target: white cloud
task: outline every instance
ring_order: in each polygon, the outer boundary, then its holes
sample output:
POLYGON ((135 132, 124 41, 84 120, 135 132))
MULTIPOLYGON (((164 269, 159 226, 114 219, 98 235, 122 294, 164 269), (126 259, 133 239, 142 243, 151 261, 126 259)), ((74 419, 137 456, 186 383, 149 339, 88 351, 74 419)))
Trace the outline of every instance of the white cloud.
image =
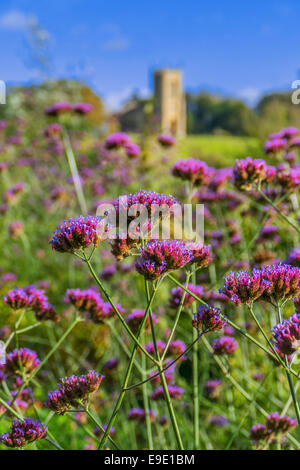
POLYGON ((110 51, 119 51, 128 49, 128 48, 130 44, 128 39, 124 37, 117 37, 102 43, 101 47, 103 50, 110 51))
POLYGON ((16 10, 12 10, 3 14, 0 18, 0 28, 9 30, 14 31, 24 31, 28 28, 29 24, 32 19, 32 16, 24 13, 22 11, 16 10))
POLYGON ((246 87, 238 92, 238 96, 250 104, 255 104, 258 100, 262 93, 261 90, 258 89, 253 87, 246 87))

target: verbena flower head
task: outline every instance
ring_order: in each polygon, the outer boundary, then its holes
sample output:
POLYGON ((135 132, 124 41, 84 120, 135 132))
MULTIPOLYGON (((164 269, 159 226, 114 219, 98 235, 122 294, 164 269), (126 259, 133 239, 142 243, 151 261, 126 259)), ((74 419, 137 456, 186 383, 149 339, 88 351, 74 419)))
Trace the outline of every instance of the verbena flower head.
POLYGON ((48 115, 55 116, 68 112, 72 111, 72 105, 68 102, 59 102, 50 106, 45 109, 45 113, 48 115))
POLYGON ((127 156, 132 159, 137 158, 139 155, 141 150, 139 146, 136 144, 132 142, 130 142, 124 146, 124 149, 127 156))
POLYGON ((97 226, 99 222, 99 218, 91 216, 85 217, 81 215, 63 222, 54 233, 50 243, 53 249, 59 252, 72 253, 77 250, 85 249, 91 246, 97 247, 100 241, 97 231, 97 226))
MULTIPOLYGON (((67 289, 65 297, 65 302, 71 303, 77 310, 86 314, 88 318, 97 324, 102 323, 113 315, 113 311, 110 304, 103 301, 99 293, 92 289, 81 290, 79 289, 67 289)), ((120 313, 124 313, 123 308, 117 304, 117 307, 120 313)))
MULTIPOLYGON (((186 390, 182 388, 175 385, 168 385, 168 389, 170 397, 173 399, 177 399, 181 398, 185 391, 186 390)), ((150 398, 156 401, 157 400, 164 399, 164 394, 163 387, 161 386, 154 390, 150 398)))
POLYGON ((74 104, 72 108, 74 112, 84 115, 89 113, 91 111, 93 107, 91 104, 82 102, 80 103, 81 102, 74 104))
POLYGON ((258 269, 254 269, 252 273, 246 271, 232 272, 224 278, 224 285, 223 289, 220 289, 220 293, 224 294, 233 302, 238 305, 245 304, 249 304, 258 299, 262 296, 266 289, 270 285, 269 281, 264 278, 262 271, 258 269))
POLYGON ((57 314, 54 306, 50 304, 48 298, 45 294, 45 290, 35 288, 35 286, 25 286, 24 290, 28 296, 29 300, 29 307, 34 311, 36 319, 39 321, 45 321, 50 320, 56 322, 59 320, 59 316, 57 314))
POLYGON ((266 417, 266 424, 267 428, 271 431, 272 434, 284 434, 290 431, 297 425, 297 421, 285 415, 284 416, 280 416, 278 412, 275 412, 266 417))
POLYGON ((262 267, 261 274, 267 283, 266 287, 263 293, 263 298, 268 301, 273 300, 277 301, 281 301, 287 299, 298 296, 300 293, 300 268, 294 267, 287 264, 276 264, 278 265, 262 267))
POLYGON ((197 313, 194 314, 194 318, 192 324, 197 330, 203 333, 211 332, 221 330, 226 324, 226 319, 223 317, 222 312, 219 308, 204 305, 200 305, 198 309, 197 313))
POLYGON ((212 256, 210 250, 210 246, 206 246, 200 242, 187 241, 189 242, 186 242, 186 247, 192 252, 193 258, 192 262, 199 268, 204 268, 208 266, 212 261, 212 256))
POLYGON ((199 160, 195 160, 193 157, 188 159, 182 159, 177 161, 174 165, 172 169, 172 174, 177 177, 181 178, 183 180, 189 181, 195 185, 199 186, 202 185, 207 185, 212 177, 213 171, 211 168, 209 168, 205 162, 199 160))
POLYGON ((58 382, 59 388, 51 392, 49 392, 45 406, 53 411, 57 414, 63 414, 72 408, 78 406, 79 402, 87 403, 90 395, 98 390, 103 377, 91 369, 86 375, 65 377, 58 382))
POLYGON ((105 143, 105 147, 110 150, 115 149, 117 149, 125 146, 126 145, 131 144, 131 142, 130 137, 126 134, 122 132, 118 132, 116 133, 111 134, 106 138, 105 143))
POLYGON ((293 298, 293 302, 297 313, 300 313, 300 295, 296 296, 298 297, 293 298))
MULTIPOLYGON (((195 300, 193 296, 185 291, 185 290, 178 286, 178 287, 173 288, 171 291, 169 300, 169 304, 171 308, 176 308, 180 305, 182 298, 185 292, 184 302, 183 300, 183 306, 186 307, 190 306, 195 300)), ((198 285, 195 285, 190 283, 187 287, 191 292, 200 298, 203 296, 204 292, 203 287, 198 285)))
POLYGON ((298 168, 290 168, 288 169, 279 167, 277 170, 276 178, 277 182, 281 187, 283 192, 295 192, 299 191, 300 185, 300 169, 298 168))
POLYGON ((282 138, 287 139, 291 139, 295 137, 295 136, 299 134, 299 129, 295 127, 289 126, 291 127, 288 127, 281 129, 280 133, 282 137, 282 138))
POLYGON ((222 337, 214 340, 212 344, 212 347, 215 355, 232 355, 235 351, 237 349, 238 345, 237 341, 234 340, 234 338, 228 336, 224 336, 222 337))
POLYGON ((37 320, 41 321, 50 320, 56 322, 59 318, 55 310, 55 307, 50 304, 48 299, 43 290, 34 288, 36 286, 27 286, 23 288, 16 288, 8 293, 4 298, 4 302, 8 304, 12 308, 16 310, 18 309, 29 308, 34 311, 37 320))
POLYGON ((228 422, 228 419, 223 416, 219 414, 215 414, 209 418, 209 422, 210 424, 218 427, 222 427, 227 426, 228 422))
POLYGON ((61 135, 62 131, 62 126, 58 123, 53 123, 46 126, 43 132, 46 137, 56 137, 61 135))
POLYGON ((10 431, 4 434, 0 435, 0 442, 8 447, 13 448, 18 448, 25 447, 26 445, 39 440, 45 438, 47 434, 47 426, 36 420, 26 417, 23 421, 17 420, 12 421, 12 425, 10 431))
POLYGON ((6 375, 15 375, 22 376, 22 370, 26 375, 30 375, 40 364, 40 361, 37 356, 36 352, 27 348, 19 348, 21 349, 16 349, 6 355, 5 370, 6 375))
POLYGON ((267 171, 268 167, 265 161, 260 159, 253 159, 250 157, 245 158, 247 159, 237 160, 235 165, 233 169, 233 180, 236 187, 240 189, 249 189, 252 184, 263 182, 267 177, 267 171))
POLYGON ((176 141, 174 137, 170 135, 164 134, 162 134, 157 137, 157 140, 162 147, 166 147, 166 148, 174 146, 176 143, 176 141))
POLYGON ((222 381, 218 379, 211 379, 205 382, 205 393, 207 397, 211 398, 215 398, 219 395, 219 391, 222 383, 222 381))
POLYGON ((290 141, 289 146, 291 148, 296 148, 300 147, 300 137, 296 137, 294 138, 290 141))
POLYGON ((298 247, 293 249, 292 249, 287 257, 284 262, 284 264, 286 264, 294 266, 300 268, 300 247, 298 247))
MULTIPOLYGON (((130 208, 135 205, 143 205, 151 211, 151 206, 162 206, 166 205, 170 208, 178 203, 175 197, 161 193, 152 191, 141 190, 135 193, 126 195, 119 198, 113 201, 117 214, 121 204, 121 206, 126 210, 129 211, 130 208)), ((151 212, 150 211, 149 216, 150 216, 151 212)))
POLYGON ((170 271, 182 268, 193 260, 193 254, 186 246, 184 242, 175 240, 155 240, 147 243, 146 247, 140 249, 140 257, 136 263, 136 270, 148 280, 157 280, 161 275, 170 271))
MULTIPOLYGON (((134 408, 130 410, 127 415, 128 420, 133 421, 137 421, 141 423, 143 423, 145 422, 146 414, 145 410, 140 408, 134 408)), ((149 413, 150 421, 153 422, 155 421, 157 415, 155 411, 150 409, 149 408, 149 413)))
POLYGON ((23 309, 29 306, 30 301, 28 296, 24 290, 24 289, 16 287, 12 290, 8 292, 6 296, 3 297, 4 302, 8 305, 14 310, 23 309))
POLYGON ((250 438, 254 443, 258 443, 259 441, 268 439, 270 435, 270 431, 265 424, 263 424, 259 423, 251 427, 250 432, 250 438))
MULTIPOLYGON (((127 324, 134 333, 137 333, 145 314, 145 310, 137 309, 133 309, 131 313, 125 319, 125 320, 127 324)), ((151 328, 149 316, 147 316, 145 327, 146 331, 150 331, 150 326, 151 328)), ((157 322, 157 318, 154 313, 153 315, 152 313, 152 318, 154 326, 157 322)))
MULTIPOLYGON (((172 355, 175 357, 177 357, 184 353, 184 352, 186 349, 187 348, 185 343, 181 340, 172 340, 170 343, 167 353, 170 355, 172 355)), ((182 358, 183 360, 187 357, 183 356, 182 358)))
MULTIPOLYGON (((161 340, 157 340, 156 345, 159 353, 161 356, 166 346, 165 342, 161 340)), ((151 343, 147 343, 146 348, 147 352, 152 355, 156 354, 155 353, 155 348, 153 342, 149 342, 151 343)))
POLYGON ((287 140, 282 138, 279 135, 279 138, 272 139, 267 141, 264 146, 264 149, 267 154, 275 154, 285 150, 285 149, 287 145, 287 140))
POLYGON ((281 353, 286 355, 290 355, 300 350, 300 314, 295 312, 289 319, 282 322, 278 324, 272 329, 273 335, 273 340, 276 347, 281 353))

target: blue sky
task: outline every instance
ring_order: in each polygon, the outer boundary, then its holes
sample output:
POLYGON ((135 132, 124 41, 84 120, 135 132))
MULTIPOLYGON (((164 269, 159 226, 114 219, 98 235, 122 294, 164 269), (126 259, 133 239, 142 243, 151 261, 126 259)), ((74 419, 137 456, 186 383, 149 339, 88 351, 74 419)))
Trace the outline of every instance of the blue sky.
POLYGON ((299 78, 300 60, 299 54, 300 34, 299 22, 300 0, 217 0, 209 2, 205 0, 12 0, 0 0, 0 79, 9 82, 23 83, 37 78, 36 72, 28 64, 28 54, 25 46, 28 24, 33 20, 38 22, 44 35, 49 37, 49 52, 52 64, 50 73, 52 77, 76 77, 86 81, 103 96, 109 106, 115 109, 134 90, 139 90, 141 94, 147 94, 151 88, 151 70, 158 67, 181 67, 184 72, 185 87, 189 90, 208 89, 212 91, 220 91, 252 101, 265 91, 288 88, 294 79, 299 78))

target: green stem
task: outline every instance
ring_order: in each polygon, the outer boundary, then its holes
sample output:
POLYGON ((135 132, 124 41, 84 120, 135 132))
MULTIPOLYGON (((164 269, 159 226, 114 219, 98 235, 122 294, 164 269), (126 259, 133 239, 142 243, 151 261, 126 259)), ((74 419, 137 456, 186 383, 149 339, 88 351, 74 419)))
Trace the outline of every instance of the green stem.
POLYGON ((66 130, 63 133, 63 141, 67 158, 73 181, 78 201, 82 212, 85 216, 87 213, 87 206, 83 191, 75 157, 72 148, 69 136, 66 130))
MULTIPOLYGON (((171 341, 173 337, 179 321, 182 311, 186 295, 186 291, 184 289, 181 299, 180 304, 178 307, 171 332, 167 341, 166 346, 164 350, 161 359, 162 363, 163 362, 168 351, 171 341)), ((188 273, 186 279, 185 289, 186 287, 187 289, 190 280, 191 274, 192 273, 188 273)))
POLYGON ((18 391, 10 405, 13 405, 15 401, 18 397, 19 395, 27 385, 35 376, 39 371, 46 363, 55 352, 65 339, 70 333, 77 324, 83 320, 79 317, 77 315, 75 319, 70 326, 57 342, 52 348, 43 360, 39 365, 24 381, 24 382, 18 391))
MULTIPOLYGON (((286 370, 286 374, 292 398, 295 411, 298 423, 299 427, 300 425, 300 415, 299 404, 297 399, 293 382, 291 375, 288 369, 288 360, 285 354, 284 359, 284 361, 286 365, 287 369, 286 370)), ((282 319, 281 308, 279 302, 277 302, 277 318, 279 323, 283 322, 282 321, 282 319)))
POLYGON ((298 232, 298 234, 300 234, 300 230, 298 226, 291 220, 280 211, 280 210, 266 194, 259 188, 257 188, 257 189, 260 194, 272 207, 282 219, 286 222, 298 232))
POLYGON ((261 332, 267 343, 272 350, 276 357, 278 361, 279 362, 280 362, 283 367, 286 368, 286 364, 284 362, 280 357, 274 347, 274 346, 268 337, 257 318, 254 312, 252 303, 248 306, 252 317, 254 320, 257 326, 261 332))
MULTIPOLYGON (((220 368, 224 375, 247 401, 253 405, 263 416, 267 417, 270 414, 262 408, 255 400, 255 399, 248 394, 238 383, 231 375, 224 365, 219 357, 213 354, 213 358, 220 368)), ((288 433, 286 436, 299 450, 300 448, 300 444, 293 436, 288 433)), ((210 353, 214 353, 209 343, 205 337, 203 337, 203 341, 207 349, 210 353)))
POLYGON ((187 355, 193 347, 196 342, 200 339, 203 333, 199 334, 201 335, 197 335, 197 337, 183 352, 172 361, 167 363, 169 364, 160 371, 143 381, 136 384, 130 386, 125 389, 127 391, 138 387, 150 381, 159 376, 163 373, 165 372, 183 357, 187 355))
POLYGON ((109 433, 113 425, 123 401, 125 395, 135 358, 138 346, 138 340, 146 322, 152 304, 156 293, 158 288, 158 287, 154 288, 148 304, 146 309, 145 314, 139 328, 137 335, 137 342, 134 343, 129 363, 126 372, 121 391, 118 398, 106 429, 104 435, 100 441, 98 449, 100 450, 103 449, 109 433))
MULTIPOLYGON (((163 370, 163 366, 161 361, 156 339, 155 331, 152 316, 152 312, 150 308, 149 315, 151 327, 152 338, 154 346, 157 361, 158 365, 158 370, 160 373, 161 381, 163 389, 165 400, 167 404, 168 409, 172 425, 175 435, 177 442, 178 447, 181 451, 183 448, 183 446, 174 410, 170 396, 166 380, 163 370)), ((146 287, 146 293, 148 299, 149 293, 147 282, 145 283, 146 287)))
MULTIPOLYGON (((241 328, 233 322, 227 318, 226 319, 227 323, 230 325, 237 331, 261 349, 276 361, 279 363, 286 369, 286 365, 284 363, 278 356, 274 354, 268 349, 254 338, 241 328)), ((174 283, 182 288, 199 302, 205 305, 207 305, 207 303, 200 298, 198 296, 188 289, 173 276, 169 273, 168 276, 174 283)), ((292 369, 289 369, 290 373, 297 378, 299 378, 299 374, 292 369)))
MULTIPOLYGON (((104 435, 105 431, 105 430, 96 418, 90 411, 87 407, 84 409, 86 413, 96 426, 101 430, 104 435)), ((120 448, 111 437, 112 436, 108 435, 108 439, 113 445, 117 450, 121 450, 120 448)))
POLYGON ((96 274, 91 264, 89 259, 87 258, 85 253, 83 253, 84 259, 87 264, 94 279, 102 291, 106 298, 110 304, 113 310, 116 314, 125 329, 131 338, 134 342, 136 346, 138 346, 149 359, 156 364, 157 364, 157 362, 146 350, 141 344, 138 340, 138 338, 134 335, 115 305, 113 301, 100 280, 96 274))
POLYGON ((168 387, 164 373, 161 364, 158 367, 161 374, 161 381, 164 393, 164 394, 168 409, 172 424, 176 439, 179 450, 184 450, 183 444, 181 438, 177 422, 176 417, 172 403, 169 392, 168 387))
MULTIPOLYGON (((142 387, 143 402, 145 413, 145 418, 147 435, 149 450, 153 450, 153 443, 152 430, 150 414, 149 409, 149 400, 148 395, 147 384, 145 381, 142 387)), ((146 376, 145 370, 146 372, 146 356, 142 354, 141 362, 142 360, 142 377, 144 381, 146 376)))

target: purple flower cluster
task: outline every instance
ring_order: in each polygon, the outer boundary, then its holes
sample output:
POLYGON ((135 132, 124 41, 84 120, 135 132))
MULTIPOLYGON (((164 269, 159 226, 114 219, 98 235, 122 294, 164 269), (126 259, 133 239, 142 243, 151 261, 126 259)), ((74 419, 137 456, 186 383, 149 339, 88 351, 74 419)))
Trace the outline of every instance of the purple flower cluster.
POLYGON ((252 184, 260 183, 266 180, 268 173, 268 167, 265 161, 261 159, 253 159, 250 157, 245 158, 247 159, 237 160, 235 165, 233 169, 233 181, 236 187, 240 189, 249 189, 252 184))
POLYGON ((85 249, 91 246, 97 247, 100 241, 97 231, 97 226, 99 222, 99 218, 91 216, 85 217, 81 215, 63 222, 54 233, 50 243, 53 249, 59 252, 72 253, 77 250, 85 249))
POLYGON ((158 143, 163 147, 168 148, 174 146, 176 143, 176 141, 174 137, 170 135, 166 134, 162 134, 157 137, 157 139, 158 143))
MULTIPOLYGON (((182 388, 175 385, 168 385, 168 389, 170 397, 173 399, 180 399, 186 390, 182 388)), ((156 401, 157 400, 164 399, 164 391, 162 386, 161 386, 154 390, 150 398, 156 401)))
POLYGON ((141 255, 136 264, 136 270, 146 278, 144 279, 153 280, 157 280, 161 275, 173 270, 182 268, 193 260, 193 255, 184 242, 175 240, 155 240, 147 243, 146 247, 139 250, 141 255))
POLYGON ((289 319, 282 322, 278 324, 272 329, 274 340, 274 344, 281 354, 290 355, 296 352, 300 349, 300 313, 294 313, 289 319))
POLYGON ((88 114, 93 108, 93 107, 91 104, 82 102, 77 102, 79 103, 75 103, 72 107, 72 110, 76 113, 84 115, 88 114))
MULTIPOLYGON (((137 333, 145 314, 145 310, 137 309, 133 309, 131 313, 125 318, 125 320, 127 324, 133 332, 134 334, 137 333)), ((146 331, 150 332, 150 328, 151 326, 149 316, 148 316, 146 320, 145 327, 146 331)), ((153 313, 152 316, 153 324, 157 324, 157 319, 155 315, 153 313)))
POLYGON ((58 384, 59 388, 56 390, 49 392, 45 406, 53 411, 57 414, 61 415, 73 408, 76 408, 82 401, 85 405, 89 399, 89 395, 97 391, 103 378, 100 374, 92 370, 85 375, 77 376, 74 375, 60 379, 58 384))
POLYGON ((224 336, 222 337, 214 340, 212 344, 212 347, 215 355, 232 355, 235 351, 237 349, 238 345, 237 341, 234 340, 234 338, 228 336, 224 336))
POLYGON ((210 250, 210 246, 206 246, 200 242, 187 241, 189 242, 186 242, 186 247, 192 252, 193 258, 193 262, 199 269, 207 267, 212 261, 212 258, 210 250))
MULTIPOLYGON (((137 421, 141 423, 144 423, 145 421, 146 413, 144 409, 138 408, 134 408, 130 410, 127 415, 128 420, 133 421, 137 421)), ((155 411, 151 409, 149 409, 149 413, 150 421, 153 422, 155 421, 156 417, 157 416, 155 411)))
POLYGON ((268 301, 273 300, 279 301, 287 299, 298 296, 300 293, 300 268, 294 267, 287 264, 278 264, 276 265, 263 267, 261 270, 263 278, 266 280, 267 284, 263 294, 263 298, 268 301))
POLYGON ((205 162, 191 158, 187 159, 183 159, 176 161, 172 169, 172 175, 181 178, 182 180, 189 181, 193 184, 198 186, 203 185, 207 185, 212 177, 213 173, 213 170, 207 166, 205 162))
POLYGON ((130 138, 126 133, 121 132, 118 132, 111 134, 106 138, 105 143, 105 147, 110 150, 120 148, 131 143, 131 139, 130 138))
POLYGON ((201 333, 206 333, 221 330, 226 324, 226 319, 223 318, 222 312, 219 308, 206 305, 200 305, 198 309, 197 313, 194 314, 194 318, 192 324, 197 330, 203 332, 201 333))
POLYGON ((105 145, 106 149, 111 150, 123 148, 125 152, 129 158, 135 158, 139 156, 140 152, 140 148, 138 145, 131 141, 131 138, 125 133, 121 132, 117 132, 112 134, 111 134, 107 137, 105 141, 105 145))
POLYGON ((163 193, 159 193, 152 191, 141 190, 136 193, 126 195, 116 199, 113 203, 117 213, 121 207, 127 211, 129 211, 132 206, 141 205, 145 206, 148 210, 149 216, 151 215, 151 209, 155 208, 154 206, 167 206, 171 209, 173 205, 179 204, 175 197, 163 193))
POLYGON ((28 308, 34 311, 37 320, 42 321, 50 320, 56 322, 57 322, 59 318, 55 310, 55 307, 49 303, 48 297, 45 295, 44 290, 35 288, 36 287, 30 285, 23 288, 16 288, 8 292, 6 296, 2 300, 15 310, 21 309, 28 308))
POLYGON ((204 387, 205 389, 205 395, 210 398, 214 398, 218 397, 222 381, 218 379, 211 379, 207 381, 206 382, 204 387))
POLYGON ((224 294, 232 301, 238 305, 245 304, 249 304, 261 297, 264 292, 266 288, 269 284, 264 278, 261 270, 254 269, 252 273, 246 271, 232 272, 224 278, 224 288, 219 291, 224 294))
POLYGON ((293 298, 293 302, 297 313, 300 313, 300 295, 296 296, 298 297, 293 298))
POLYGON ((16 349, 11 352, 7 354, 4 369, 5 374, 10 375, 17 375, 21 376, 24 374, 29 375, 40 365, 40 361, 37 356, 36 352, 27 348, 19 348, 21 349, 16 349))
POLYGON ((219 291, 226 295, 229 299, 238 305, 244 304, 248 304, 260 298, 267 301, 279 301, 295 297, 300 294, 300 268, 295 267, 285 264, 278 264, 271 266, 267 266, 260 269, 254 269, 252 273, 247 272, 249 271, 231 272, 225 279, 224 288, 219 291))
POLYGON ((265 144, 264 149, 267 154, 275 154, 285 150, 287 144, 287 140, 282 138, 273 138, 275 139, 268 140, 265 144))
POLYGON ((282 168, 281 167, 277 169, 276 177, 276 181, 281 187, 284 193, 285 192, 295 192, 299 191, 300 185, 300 169, 298 168, 288 168, 290 169, 282 168))
MULTIPOLYGON (((195 301, 194 297, 190 294, 186 292, 181 287, 176 287, 171 290, 169 301, 169 304, 171 308, 177 308, 180 304, 183 296, 185 292, 184 303, 183 301, 183 306, 186 307, 190 306, 195 301)), ((187 287, 191 292, 200 298, 203 296, 204 292, 202 286, 196 285, 190 283, 187 287)))
POLYGON ((8 447, 13 448, 18 448, 25 447, 26 445, 39 440, 45 438, 47 434, 47 427, 40 422, 26 417, 23 421, 17 420, 12 421, 12 425, 10 431, 1 435, 0 436, 0 442, 8 447))
POLYGON ((48 125, 47 125, 43 131, 45 136, 49 138, 50 137, 56 137, 61 135, 62 131, 62 126, 58 123, 53 123, 48 125))
POLYGON ((298 247, 293 249, 292 249, 287 257, 284 261, 285 264, 292 265, 292 266, 300 268, 300 247, 298 247))
POLYGON ((283 435, 290 431, 297 425, 297 421, 285 415, 281 417, 277 411, 267 416, 266 420, 266 424, 259 423, 250 429, 250 438, 253 442, 257 443, 260 441, 266 441, 268 442, 276 440, 278 438, 283 437, 283 435))
POLYGON ((45 109, 45 113, 50 116, 57 116, 68 112, 72 112, 72 111, 79 114, 88 114, 92 109, 92 105, 88 103, 77 103, 73 105, 71 103, 67 102, 58 102, 50 106, 45 109))
MULTIPOLYGON (((104 302, 99 293, 92 289, 81 290, 77 288, 78 289, 67 289, 65 297, 65 302, 72 304, 78 311, 86 313, 89 319, 96 323, 102 323, 113 315, 113 311, 110 303, 104 302)), ((125 313, 124 312, 123 308, 117 304, 118 309, 121 313, 125 313)))
MULTIPOLYGON (((156 344, 159 355, 163 355, 162 354, 166 346, 166 344, 165 342, 161 340, 157 340, 156 344)), ((149 354, 154 355, 155 353, 155 348, 153 342, 150 342, 146 344, 146 349, 149 354)))

